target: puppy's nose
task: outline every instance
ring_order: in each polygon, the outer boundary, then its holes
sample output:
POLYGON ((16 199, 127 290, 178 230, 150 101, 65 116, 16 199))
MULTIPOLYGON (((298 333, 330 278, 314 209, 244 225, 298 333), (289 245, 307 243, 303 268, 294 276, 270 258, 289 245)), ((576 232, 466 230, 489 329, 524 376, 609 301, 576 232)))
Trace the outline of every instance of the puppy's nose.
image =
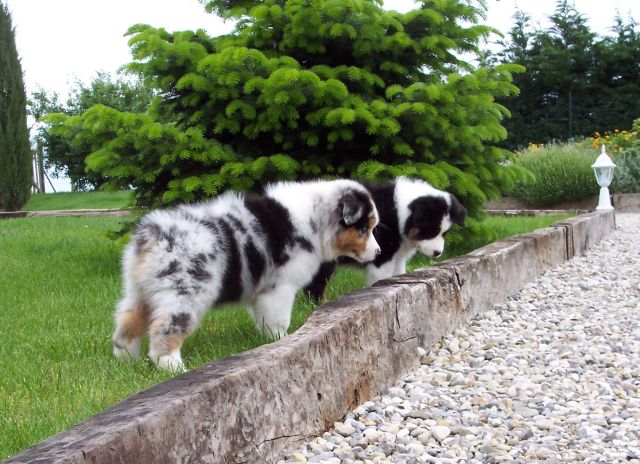
POLYGON ((439 257, 442 253, 442 250, 435 250, 433 253, 433 257, 435 258, 439 257))
POLYGON ((379 248, 378 246, 375 250, 375 256, 378 256, 381 252, 380 246, 379 248))

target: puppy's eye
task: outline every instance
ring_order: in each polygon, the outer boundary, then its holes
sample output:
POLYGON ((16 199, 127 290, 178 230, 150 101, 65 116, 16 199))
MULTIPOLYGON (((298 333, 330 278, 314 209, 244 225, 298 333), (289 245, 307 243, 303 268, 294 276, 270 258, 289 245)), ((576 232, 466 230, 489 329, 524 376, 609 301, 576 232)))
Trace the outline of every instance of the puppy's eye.
POLYGON ((370 232, 369 228, 365 226, 366 227, 362 227, 359 232, 360 232, 361 235, 366 235, 370 232))

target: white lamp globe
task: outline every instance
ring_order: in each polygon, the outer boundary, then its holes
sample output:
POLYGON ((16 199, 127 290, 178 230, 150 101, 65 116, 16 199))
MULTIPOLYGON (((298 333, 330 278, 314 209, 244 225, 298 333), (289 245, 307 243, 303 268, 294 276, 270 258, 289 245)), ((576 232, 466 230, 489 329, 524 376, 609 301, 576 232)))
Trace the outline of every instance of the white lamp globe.
POLYGON ((596 180, 600 188, 599 203, 596 209, 601 210, 603 209, 608 210, 613 209, 613 207, 610 200, 608 187, 612 180, 614 169, 616 166, 608 155, 604 143, 601 148, 601 153, 591 167, 594 169, 596 180))
POLYGON ((608 187, 612 181, 613 171, 616 166, 608 155, 606 151, 604 143, 601 147, 601 154, 597 158, 593 165, 591 166, 594 170, 599 187, 608 187))

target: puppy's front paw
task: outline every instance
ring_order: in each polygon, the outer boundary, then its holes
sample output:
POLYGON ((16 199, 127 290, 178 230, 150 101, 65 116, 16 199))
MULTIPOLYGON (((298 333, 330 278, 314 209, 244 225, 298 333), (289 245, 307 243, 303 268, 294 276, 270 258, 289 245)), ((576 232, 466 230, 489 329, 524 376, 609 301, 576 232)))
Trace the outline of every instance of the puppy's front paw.
POLYGON ((278 340, 287 336, 287 327, 275 327, 273 328, 265 325, 259 328, 263 336, 277 340, 278 340))

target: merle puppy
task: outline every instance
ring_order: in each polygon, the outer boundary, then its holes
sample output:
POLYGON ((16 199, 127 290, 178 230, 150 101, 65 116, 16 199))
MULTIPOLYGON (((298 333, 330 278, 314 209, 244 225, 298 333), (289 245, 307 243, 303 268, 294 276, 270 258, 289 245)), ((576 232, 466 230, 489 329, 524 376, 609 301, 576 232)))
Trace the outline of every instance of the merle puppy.
MULTIPOLYGON (((366 274, 367 285, 371 285, 376 281, 406 272, 406 262, 418 251, 429 257, 439 257, 444 251, 445 236, 454 224, 463 226, 467 211, 454 195, 444 191, 436 189, 425 181, 399 177, 394 182, 383 185, 363 183, 372 195, 381 220, 373 233, 381 248, 381 253, 371 262, 364 265, 366 274)), ((327 284, 335 271, 337 261, 323 263, 312 281, 305 289, 309 296, 317 300, 321 299, 327 284)), ((349 262, 340 258, 339 262, 349 262)))
POLYGON ((113 351, 118 358, 139 359, 141 339, 147 332, 150 338, 149 357, 160 368, 177 371, 184 370, 180 349, 185 338, 194 331, 209 308, 227 302, 246 302, 258 329, 276 337, 284 336, 289 325, 293 301, 297 291, 308 284, 323 262, 335 260, 338 256, 347 256, 361 262, 372 261, 381 251, 371 231, 378 222, 378 214, 369 192, 358 182, 347 180, 298 183, 281 183, 270 186, 262 196, 229 193, 207 202, 152 212, 141 220, 123 254, 124 295, 115 312, 116 327, 113 337, 113 351))

